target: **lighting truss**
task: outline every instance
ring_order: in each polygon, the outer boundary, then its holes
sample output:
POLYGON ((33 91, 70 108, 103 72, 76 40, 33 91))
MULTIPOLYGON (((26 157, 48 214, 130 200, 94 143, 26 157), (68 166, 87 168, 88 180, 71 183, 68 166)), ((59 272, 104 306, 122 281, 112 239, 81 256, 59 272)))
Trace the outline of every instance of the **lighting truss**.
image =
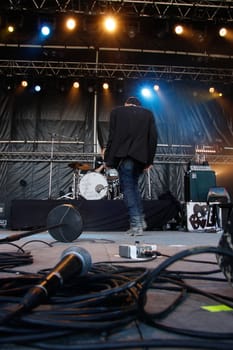
MULTIPOLYGON (((51 144, 51 140, 44 141, 33 140, 25 142, 24 140, 0 140, 0 147, 2 144, 2 149, 0 153, 0 162, 44 162, 65 163, 74 162, 78 160, 81 162, 93 163, 99 154, 97 153, 90 153, 77 151, 75 152, 70 150, 62 151, 54 151, 52 159, 51 158, 51 152, 45 151, 32 151, 31 145, 51 144), (21 145, 20 151, 16 148, 21 145)), ((158 144, 155 162, 160 163, 186 164, 194 158, 195 152, 195 147, 192 145, 178 145, 158 144)), ((214 153, 216 154, 205 154, 205 159, 211 164, 233 164, 233 155, 220 154, 214 153)), ((67 146, 70 144, 72 147, 77 141, 57 141, 58 144, 63 144, 67 146)))
MULTIPOLYGON (((140 59, 141 63, 130 63, 127 56, 127 64, 119 63, 114 63, 115 59, 110 63, 104 62, 92 62, 87 58, 87 63, 77 59, 51 60, 29 60, 25 57, 21 56, 20 60, 11 56, 11 48, 39 48, 34 45, 19 43, 5 42, 0 44, 1 51, 6 51, 5 58, 9 48, 9 55, 7 60, 0 60, 0 74, 7 76, 14 75, 26 75, 34 72, 39 76, 63 76, 72 77, 121 78, 138 79, 143 78, 161 80, 186 80, 208 82, 232 83, 233 77, 232 61, 233 55, 229 54, 228 46, 226 52, 220 44, 217 48, 226 54, 211 54, 212 50, 205 49, 195 53, 184 50, 191 50, 183 46, 178 51, 164 50, 153 50, 137 49, 101 48, 97 50, 108 52, 119 51, 127 53, 141 53, 162 55, 160 60, 155 60, 156 64, 147 64, 146 60, 140 59), (189 57, 201 59, 196 65, 189 61, 189 57), (170 58, 169 63, 163 64, 163 54, 170 58), (179 64, 171 58, 176 57, 181 58, 179 64), (187 62, 182 61, 185 57, 187 62), (208 62, 206 65, 205 58, 208 62)), ((190 22, 196 20, 206 23, 233 22, 233 1, 227 0, 222 1, 214 0, 206 1, 202 0, 196 1, 174 0, 143 1, 117 0, 108 1, 100 0, 96 1, 80 0, 0 0, 0 13, 7 14, 13 11, 42 14, 49 13, 55 16, 59 12, 71 12, 87 16, 111 12, 116 14, 141 18, 175 19, 185 19, 190 22)), ((47 49, 83 51, 84 48, 64 46, 55 43, 47 49)), ((88 46, 84 50, 95 50, 95 48, 88 46)), ((46 49, 45 44, 41 49, 46 49)), ((133 45, 130 41, 127 45, 133 45)))
MULTIPOLYGON (((51 157, 49 152, 1 152, 0 158, 0 162, 51 162, 51 157)), ((74 162, 78 159, 80 162, 93 163, 95 158, 98 155, 94 153, 64 152, 55 152, 53 156, 52 162, 57 163, 65 163, 74 162)), ((165 163, 182 164, 186 164, 194 158, 194 154, 182 154, 156 153, 156 163, 165 163)), ((233 164, 233 156, 229 155, 207 155, 206 160, 211 164, 233 164)))
POLYGON ((232 1, 228 0, 224 0, 220 1, 216 0, 203 1, 205 0, 193 1, 174 0, 166 1, 159 0, 157 1, 142 1, 138 0, 134 1, 126 0, 121 1, 117 0, 108 1, 102 0, 52 0, 1 0, 0 9, 11 10, 20 10, 53 12, 62 12, 71 11, 76 13, 93 15, 98 14, 103 14, 110 10, 114 13, 127 15, 142 16, 142 17, 149 16, 160 18, 168 18, 170 17, 182 19, 203 20, 213 21, 219 18, 224 22, 233 22, 233 8, 232 1))
POLYGON ((29 76, 33 74, 39 76, 47 77, 52 76, 58 77, 62 76, 80 78, 105 78, 112 79, 116 78, 127 79, 134 79, 163 80, 167 81, 176 80, 184 80, 206 82, 216 82, 233 83, 233 68, 199 67, 192 66, 162 65, 130 64, 108 63, 80 62, 68 62, 46 61, 9 60, 0 60, 0 72, 6 76, 29 76))

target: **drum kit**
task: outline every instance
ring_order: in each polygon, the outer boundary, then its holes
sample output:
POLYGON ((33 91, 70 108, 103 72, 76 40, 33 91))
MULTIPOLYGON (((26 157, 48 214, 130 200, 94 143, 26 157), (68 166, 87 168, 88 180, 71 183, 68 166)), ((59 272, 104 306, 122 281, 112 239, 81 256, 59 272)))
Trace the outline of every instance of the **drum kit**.
POLYGON ((122 194, 120 192, 120 188, 118 172, 116 169, 109 169, 104 171, 104 175, 94 170, 92 170, 90 164, 86 163, 74 162, 67 165, 73 169, 73 180, 72 191, 64 196, 63 197, 67 197, 75 199, 82 198, 89 200, 111 199, 113 200, 122 198, 122 194))

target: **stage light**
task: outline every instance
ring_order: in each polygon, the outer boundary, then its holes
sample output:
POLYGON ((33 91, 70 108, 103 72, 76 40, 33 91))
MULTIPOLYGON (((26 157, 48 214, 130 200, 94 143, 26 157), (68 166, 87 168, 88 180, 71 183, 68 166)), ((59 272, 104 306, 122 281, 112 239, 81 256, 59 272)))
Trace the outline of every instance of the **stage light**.
POLYGON ((155 92, 156 91, 159 91, 159 85, 155 84, 153 88, 155 92))
POLYGON ((49 26, 47 25, 43 25, 41 28, 41 34, 44 36, 48 36, 50 34, 51 30, 49 26))
POLYGON ((105 29, 109 32, 114 32, 116 29, 117 25, 116 20, 112 17, 108 16, 110 17, 106 17, 104 21, 104 25, 105 29))
POLYGON ((34 89, 36 92, 40 92, 41 90, 41 86, 39 85, 35 85, 34 89))
POLYGON ((107 83, 103 83, 103 88, 104 90, 108 90, 109 88, 109 84, 107 83))
POLYGON ((89 86, 88 89, 89 94, 90 93, 94 92, 94 87, 93 86, 89 86))
POLYGON ((78 89, 80 85, 79 82, 75 81, 73 84, 73 88, 78 89))
POLYGON ((13 33, 15 31, 15 27, 13 25, 9 25, 7 28, 7 30, 9 33, 13 33))
POLYGON ((226 37, 227 33, 227 29, 223 27, 223 29, 222 27, 219 31, 219 36, 224 37, 226 37))
POLYGON ((135 37, 140 31, 140 23, 138 22, 132 22, 134 23, 130 23, 126 25, 126 30, 129 38, 131 39, 135 38, 135 37))
POLYGON ((21 81, 21 86, 23 87, 27 87, 28 86, 28 82, 26 80, 22 80, 24 81, 21 81))
POLYGON ((147 98, 151 97, 151 90, 148 88, 142 88, 141 92, 142 96, 147 98))
POLYGON ((14 81, 10 78, 6 80, 5 84, 5 88, 7 91, 11 91, 14 87, 14 81))
POLYGON ((130 39, 131 39, 135 38, 136 34, 136 31, 134 27, 132 26, 130 27, 129 27, 128 31, 128 35, 130 39))
POLYGON ((183 26, 181 25, 176 25, 174 31, 175 29, 175 33, 178 35, 179 35, 183 34, 184 30, 183 26))
POLYGON ((118 93, 122 93, 124 90, 124 79, 122 78, 118 78, 116 81, 116 90, 118 93))
POLYGON ((66 22, 66 28, 71 31, 75 29, 76 25, 76 20, 73 18, 71 17, 67 19, 66 22))
POLYGON ((210 87, 209 89, 209 93, 213 94, 215 92, 215 88, 214 87, 210 87))

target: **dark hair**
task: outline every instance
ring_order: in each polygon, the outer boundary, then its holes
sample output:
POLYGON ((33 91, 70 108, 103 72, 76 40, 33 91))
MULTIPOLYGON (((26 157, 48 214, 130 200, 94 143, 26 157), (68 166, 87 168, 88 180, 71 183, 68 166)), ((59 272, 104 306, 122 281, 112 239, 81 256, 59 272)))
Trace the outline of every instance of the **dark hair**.
POLYGON ((126 100, 126 104, 130 104, 138 106, 141 106, 141 104, 139 100, 135 97, 130 97, 126 100))

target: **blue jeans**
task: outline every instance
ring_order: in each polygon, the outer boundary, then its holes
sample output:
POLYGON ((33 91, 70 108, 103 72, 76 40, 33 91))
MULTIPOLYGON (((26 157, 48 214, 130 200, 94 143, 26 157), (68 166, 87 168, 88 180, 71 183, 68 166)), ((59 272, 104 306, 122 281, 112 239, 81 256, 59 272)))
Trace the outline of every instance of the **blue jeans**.
POLYGON ((144 219, 143 210, 141 196, 138 185, 140 175, 142 174, 143 168, 139 163, 130 158, 126 158, 121 160, 118 168, 121 191, 123 195, 123 199, 128 209, 129 216, 130 220, 130 227, 143 227, 143 217, 144 219))

